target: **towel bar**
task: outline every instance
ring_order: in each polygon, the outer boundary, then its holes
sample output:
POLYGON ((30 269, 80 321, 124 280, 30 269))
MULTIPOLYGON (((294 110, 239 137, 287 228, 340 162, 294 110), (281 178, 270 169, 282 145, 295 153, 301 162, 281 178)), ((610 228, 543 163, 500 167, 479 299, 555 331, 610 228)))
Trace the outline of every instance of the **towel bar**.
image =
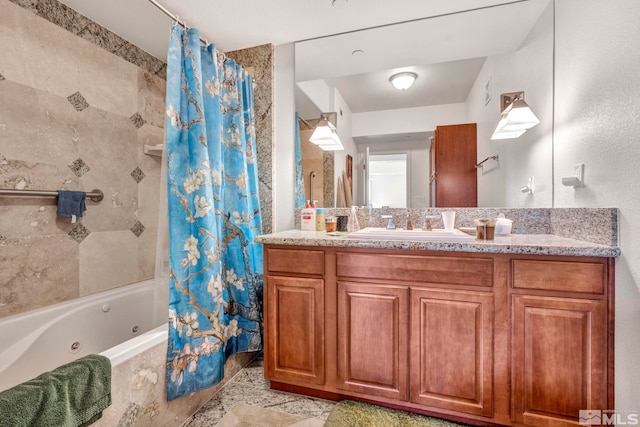
MULTIPOLYGON (((50 191, 28 190, 2 189, 0 189, 0 196, 12 196, 35 197, 58 197, 58 191, 50 191)), ((85 193, 87 197, 94 202, 99 202, 103 200, 104 196, 103 192, 99 189, 95 189, 90 192, 85 193)))

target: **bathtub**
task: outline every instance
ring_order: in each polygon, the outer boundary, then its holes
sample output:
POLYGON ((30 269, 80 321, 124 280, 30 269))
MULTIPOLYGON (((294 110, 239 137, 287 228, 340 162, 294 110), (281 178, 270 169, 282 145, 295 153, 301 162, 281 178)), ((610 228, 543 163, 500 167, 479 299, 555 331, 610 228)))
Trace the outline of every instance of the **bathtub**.
POLYGON ((110 358, 113 367, 137 353, 167 340, 167 290, 166 279, 162 279, 156 287, 156 281, 152 279, 63 303, 0 319, 0 392, 85 355, 100 353, 110 358))

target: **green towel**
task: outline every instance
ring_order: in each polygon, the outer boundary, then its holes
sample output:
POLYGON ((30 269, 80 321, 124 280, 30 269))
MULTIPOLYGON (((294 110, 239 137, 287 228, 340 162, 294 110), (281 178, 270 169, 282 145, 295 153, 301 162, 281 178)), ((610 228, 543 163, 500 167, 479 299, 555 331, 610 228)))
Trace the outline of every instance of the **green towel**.
POLYGON ((0 427, 42 426, 73 427, 88 425, 101 417, 102 411, 111 404, 111 364, 108 358, 98 355, 89 355, 32 379, 0 393, 0 427))

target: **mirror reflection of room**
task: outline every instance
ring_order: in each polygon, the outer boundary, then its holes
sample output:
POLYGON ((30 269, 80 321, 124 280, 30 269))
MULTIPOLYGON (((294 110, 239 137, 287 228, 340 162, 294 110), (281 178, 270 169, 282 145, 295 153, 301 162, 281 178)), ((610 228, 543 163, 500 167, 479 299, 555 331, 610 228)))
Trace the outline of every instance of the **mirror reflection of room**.
MULTIPOLYGON (((551 207, 552 181, 551 166, 553 15, 549 0, 531 0, 332 36, 298 42, 295 47, 296 109, 303 119, 316 119, 325 111, 338 111, 336 127, 344 148, 323 163, 323 176, 329 189, 333 177, 333 197, 324 197, 323 207, 337 206, 339 179, 345 171, 347 155, 353 158, 352 196, 354 205, 375 207, 390 206, 390 197, 405 198, 406 208, 443 207, 551 207), (446 181, 430 159, 431 139, 439 126, 476 124, 476 146, 462 173, 476 178, 476 183, 460 179, 463 184, 443 186, 439 198, 433 182, 446 181), (404 196, 379 194, 374 197, 369 156, 393 154, 407 153, 407 168, 404 196), (491 139, 504 111, 500 103, 501 94, 521 92, 540 122, 517 138, 491 139), (397 89, 390 78, 398 74, 414 79, 410 86, 397 89), (475 195, 467 197, 454 194, 471 185, 475 186, 475 195), (519 190, 533 178, 534 192, 524 193, 519 190), (498 159, 488 161, 477 167, 485 158, 498 159), (457 196, 447 201, 444 194, 457 196)), ((401 185, 386 185, 400 193, 401 185)))
POLYGON ((407 153, 396 153, 394 154, 373 154, 369 156, 369 178, 368 183, 370 194, 371 206, 377 208, 385 207, 396 208, 406 208, 408 204, 407 201, 407 153))

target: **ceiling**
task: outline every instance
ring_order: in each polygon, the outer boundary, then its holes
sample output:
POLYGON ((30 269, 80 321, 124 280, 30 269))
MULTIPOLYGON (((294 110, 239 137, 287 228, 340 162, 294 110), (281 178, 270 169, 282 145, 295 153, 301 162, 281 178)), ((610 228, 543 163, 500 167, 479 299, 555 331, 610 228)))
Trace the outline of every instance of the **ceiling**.
MULTIPOLYGON (((323 80, 329 86, 337 88, 353 112, 360 112, 464 102, 486 56, 514 49, 520 44, 549 0, 398 0, 384 2, 369 0, 156 0, 191 27, 200 29, 201 35, 225 52, 268 43, 278 45, 296 42, 296 81, 323 80), (415 71, 420 76, 411 90, 399 92, 387 82, 391 73, 406 70, 415 71), (351 55, 355 49, 364 50, 364 55, 351 55), (460 12, 474 9, 474 14, 460 12)), ((162 60, 166 58, 170 19, 148 0, 59 0, 67 5, 162 60)), ((296 96, 297 107, 302 117, 313 118, 320 111, 298 90, 296 96)))
MULTIPOLYGON (((225 52, 268 43, 276 45, 394 23, 509 2, 504 0, 396 0, 384 2, 368 0, 158 0, 157 1, 191 27, 200 29, 201 35, 217 45, 218 49, 225 52)), ((60 0, 65 4, 135 44, 160 59, 166 58, 170 19, 147 0, 60 0)))
POLYGON ((296 104, 301 115, 306 118, 317 114, 305 95, 305 88, 318 86, 306 82, 324 81, 328 87, 336 87, 353 113, 458 103, 465 101, 487 57, 515 51, 520 47, 547 4, 549 0, 530 0, 481 8, 333 36, 298 42, 295 46, 295 73, 297 82, 304 82, 297 93, 296 104), (414 71, 419 77, 411 88, 405 91, 397 91, 389 82, 389 76, 402 71, 414 71))

